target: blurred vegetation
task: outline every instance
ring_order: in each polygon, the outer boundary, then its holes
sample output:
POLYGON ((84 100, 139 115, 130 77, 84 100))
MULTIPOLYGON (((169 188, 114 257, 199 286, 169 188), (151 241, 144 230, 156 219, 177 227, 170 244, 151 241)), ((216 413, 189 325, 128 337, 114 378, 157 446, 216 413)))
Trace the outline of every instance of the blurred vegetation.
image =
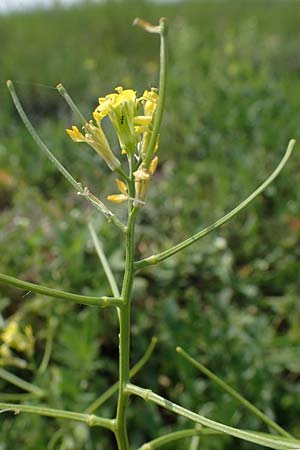
MULTIPOLYGON (((76 121, 54 88, 61 81, 88 117, 97 103, 97 99, 119 85, 136 88, 138 92, 157 85, 158 39, 130 26, 135 15, 156 22, 161 15, 170 19, 170 51, 167 107, 160 144, 160 165, 138 228, 138 254, 144 257, 184 238, 223 214, 254 189, 275 166, 291 136, 299 140, 300 42, 299 28, 300 11, 299 2, 258 0, 188 1, 172 5, 154 5, 149 2, 129 0, 42 11, 0 17, 1 52, 0 167, 0 271, 37 283, 85 294, 107 294, 109 289, 93 248, 85 223, 87 215, 93 220, 118 279, 122 277, 123 250, 118 232, 112 229, 77 197, 36 146, 24 128, 6 91, 4 80, 11 78, 28 113, 44 139, 77 179, 90 186, 103 198, 115 189, 113 178, 95 153, 72 144, 64 130, 76 121)), ((141 271, 135 284, 132 335, 132 364, 140 358, 153 335, 159 336, 159 345, 150 362, 137 377, 136 381, 195 411, 231 425, 264 431, 263 425, 198 373, 176 354, 175 349, 179 344, 224 379, 293 434, 299 437, 300 391, 300 276, 299 267, 300 257, 299 150, 280 177, 255 204, 228 225, 191 248, 156 267, 141 271)), ((46 403, 52 407, 82 411, 117 378, 117 321, 113 312, 72 306, 1 285, 0 317, 1 339, 0 365, 47 391, 46 403), (5 330, 15 323, 15 341, 4 347, 5 330), (44 354, 46 345, 52 347, 49 362, 44 354)), ((4 413, 1 417, 0 450, 22 447, 27 450, 53 449, 106 450, 115 448, 110 434, 105 431, 23 414, 16 417, 4 413)), ((136 446, 169 430, 188 425, 186 421, 135 399, 131 409, 130 436, 136 446)), ((244 449, 256 447, 222 437, 208 437, 200 443, 202 450, 244 449)), ((21 394, 20 389, 0 380, 0 401, 21 394)), ((112 401, 102 406, 101 415, 111 417, 116 405, 112 401)), ((189 441, 180 441, 169 450, 189 449, 189 441)), ((125 212, 121 206, 117 210, 121 217, 125 212)))

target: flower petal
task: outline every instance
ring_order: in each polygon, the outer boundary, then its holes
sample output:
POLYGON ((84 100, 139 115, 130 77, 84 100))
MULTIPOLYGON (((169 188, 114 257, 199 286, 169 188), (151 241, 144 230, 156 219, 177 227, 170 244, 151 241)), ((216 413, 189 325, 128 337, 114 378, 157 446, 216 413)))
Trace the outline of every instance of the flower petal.
POLYGON ((116 179, 115 181, 118 187, 118 188, 122 194, 126 194, 127 196, 127 186, 124 182, 119 179, 116 179))
POLYGON ((135 125, 149 125, 151 123, 152 117, 153 116, 135 116, 133 121, 135 125))
POLYGON ((85 137, 83 135, 78 129, 76 126, 72 126, 72 130, 68 129, 66 129, 67 132, 71 138, 74 142, 83 142, 85 141, 85 137))
POLYGON ((125 202, 128 198, 128 196, 123 194, 114 194, 112 195, 108 195, 107 198, 111 202, 119 204, 125 202))

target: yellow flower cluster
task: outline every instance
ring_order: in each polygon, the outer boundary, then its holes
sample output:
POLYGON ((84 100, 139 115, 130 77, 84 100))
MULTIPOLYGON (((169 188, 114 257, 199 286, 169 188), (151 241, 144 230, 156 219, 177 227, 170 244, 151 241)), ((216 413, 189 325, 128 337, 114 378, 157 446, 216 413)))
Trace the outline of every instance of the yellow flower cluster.
POLYGON ((34 339, 32 329, 29 325, 25 326, 23 330, 22 330, 18 321, 14 319, 9 321, 3 330, 0 336, 0 365, 13 365, 21 367, 26 367, 26 361, 20 358, 15 356, 14 351, 25 354, 28 356, 32 356, 34 349, 34 339))
MULTIPOLYGON (((105 161, 111 170, 117 170, 120 166, 120 161, 114 154, 102 129, 101 123, 104 118, 108 117, 114 128, 117 134, 122 154, 126 154, 131 161, 138 161, 137 170, 134 172, 136 192, 135 201, 136 206, 143 203, 148 186, 155 171, 157 166, 157 156, 153 160, 151 165, 148 170, 143 166, 143 162, 151 137, 153 125, 153 120, 158 102, 158 94, 157 89, 145 90, 142 96, 138 98, 135 90, 117 87, 114 93, 109 94, 104 97, 99 98, 99 104, 93 113, 93 119, 84 125, 82 134, 75 125, 66 131, 74 142, 85 142, 95 150, 105 161), (140 114, 142 108, 143 114, 140 114)), ((127 187, 125 183, 120 180, 116 181, 121 194, 112 195, 107 198, 114 203, 120 203, 128 199, 127 187)), ((156 151, 158 146, 157 142, 156 151)))

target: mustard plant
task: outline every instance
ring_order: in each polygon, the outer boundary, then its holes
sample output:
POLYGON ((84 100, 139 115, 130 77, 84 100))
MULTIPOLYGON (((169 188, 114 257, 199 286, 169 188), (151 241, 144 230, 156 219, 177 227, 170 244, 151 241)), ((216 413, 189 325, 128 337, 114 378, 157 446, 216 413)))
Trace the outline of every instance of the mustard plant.
MULTIPOLYGON (((155 177, 159 152, 159 138, 164 109, 167 79, 167 41, 168 26, 165 18, 161 18, 157 26, 137 18, 133 23, 148 32, 160 36, 160 64, 159 87, 144 91, 139 97, 135 90, 117 87, 114 92, 99 98, 99 103, 88 120, 84 117, 61 83, 57 88, 81 123, 81 131, 76 124, 66 131, 74 142, 88 145, 103 159, 107 166, 116 176, 116 187, 119 192, 108 195, 107 200, 116 204, 128 203, 127 223, 123 223, 100 198, 76 180, 54 155, 37 134, 23 109, 11 81, 7 85, 15 105, 26 127, 37 144, 76 191, 103 215, 123 235, 126 254, 122 286, 119 288, 92 223, 88 223, 90 234, 114 296, 88 296, 66 292, 27 282, 1 273, 0 282, 57 299, 98 308, 109 308, 117 310, 119 323, 119 381, 96 399, 85 411, 77 412, 48 408, 42 403, 46 393, 38 386, 32 384, 1 368, 0 377, 40 399, 40 406, 22 402, 16 403, 0 403, 1 413, 26 413, 81 422, 91 427, 102 427, 109 430, 114 434, 118 450, 132 450, 128 429, 128 410, 131 396, 136 396, 190 420, 194 426, 160 436, 140 446, 138 450, 153 450, 183 438, 194 438, 201 435, 224 434, 266 447, 281 450, 300 449, 300 442, 257 408, 245 398, 180 347, 176 348, 179 355, 191 364, 261 420, 274 434, 248 431, 217 422, 189 410, 162 397, 146 387, 133 384, 131 380, 150 358, 157 341, 154 337, 145 354, 135 366, 130 369, 130 340, 132 293, 135 275, 145 267, 158 264, 197 242, 232 219, 254 201, 278 176, 291 155, 295 142, 291 140, 281 161, 268 178, 243 201, 220 219, 174 246, 141 260, 135 259, 135 226, 141 209, 147 207, 147 192, 155 177), (115 392, 119 393, 115 417, 109 418, 94 414, 115 392), (113 150, 102 128, 102 121, 106 116, 111 122, 119 142, 119 151, 113 150)), ((25 337, 14 329, 7 329, 5 338, 9 342, 14 338, 18 346, 25 337)), ((29 328, 25 332, 29 341, 31 332, 29 328)), ((190 449, 195 447, 192 440, 190 449)))

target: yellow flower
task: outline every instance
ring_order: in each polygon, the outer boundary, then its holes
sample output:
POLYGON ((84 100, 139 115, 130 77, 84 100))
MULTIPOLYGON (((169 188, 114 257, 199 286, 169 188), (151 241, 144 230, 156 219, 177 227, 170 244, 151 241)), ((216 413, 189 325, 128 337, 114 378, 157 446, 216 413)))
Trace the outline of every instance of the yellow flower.
POLYGON ((134 124, 137 125, 133 128, 135 128, 135 132, 140 134, 148 131, 149 127, 150 124, 152 120, 152 116, 136 116, 134 119, 134 124))
POLYGON ((1 346, 1 351, 2 357, 5 352, 8 356, 10 349, 18 350, 16 351, 20 352, 25 352, 29 355, 32 355, 34 348, 34 341, 33 334, 31 326, 27 325, 24 330, 24 333, 21 331, 19 323, 15 320, 10 320, 7 325, 4 329, 1 335, 1 339, 3 343, 1 346))
POLYGON ((20 336, 19 327, 17 322, 13 320, 11 320, 5 328, 1 335, 1 337, 4 343, 10 346, 15 340, 19 341, 20 340, 20 336))
POLYGON ((130 157, 134 156, 138 157, 139 162, 143 161, 145 155, 151 138, 153 120, 158 103, 158 93, 157 89, 145 90, 141 97, 137 99, 136 91, 129 89, 124 89, 120 86, 115 89, 116 92, 109 94, 104 97, 99 98, 99 104, 92 114, 95 122, 89 121, 83 128, 84 132, 79 131, 76 126, 66 130, 71 138, 75 142, 85 142, 95 150, 106 162, 112 171, 120 167, 120 162, 113 153, 106 138, 101 126, 101 122, 107 115, 116 131, 123 154, 127 154, 130 157), (144 114, 138 114, 142 104, 144 114))
POLYGON ((66 130, 69 135, 74 142, 85 142, 85 138, 81 132, 80 132, 76 126, 72 126, 72 130, 68 129, 66 130))
POLYGON ((3 344, 1 345, 0 346, 0 359, 2 358, 6 359, 11 356, 11 354, 9 346, 7 344, 3 344))
POLYGON ((112 123, 117 133, 121 148, 125 150, 129 154, 133 155, 138 141, 138 137, 136 134, 134 126, 134 118, 137 114, 138 108, 138 102, 135 91, 130 89, 125 90, 121 87, 116 87, 116 93, 109 94, 102 98, 99 98, 99 105, 94 112, 94 117, 98 124, 106 116, 108 116, 112 123))
POLYGON ((126 184, 122 181, 118 179, 115 180, 118 188, 121 193, 122 194, 114 194, 107 196, 107 199, 112 202, 117 203, 123 203, 123 202, 128 200, 129 197, 128 196, 127 188, 126 184))
POLYGON ((156 109, 158 102, 158 90, 155 88, 151 88, 151 91, 149 91, 145 90, 142 97, 141 98, 144 102, 144 114, 147 116, 152 116, 154 113, 156 109))
MULTIPOLYGON (((136 131, 143 133, 142 142, 141 141, 140 152, 142 159, 145 155, 151 138, 152 131, 151 127, 154 115, 157 107, 158 101, 159 95, 158 97, 158 92, 156 88, 151 88, 151 91, 145 90, 142 97, 138 100, 142 101, 143 105, 144 112, 144 116, 139 116, 135 118, 136 126, 137 124, 136 131)), ((157 140, 156 151, 158 146, 158 141, 157 140)))
POLYGON ((85 142, 95 150, 105 161, 111 170, 114 170, 120 166, 120 162, 114 155, 111 149, 104 133, 99 122, 96 127, 91 120, 83 127, 85 134, 81 133, 76 126, 72 126, 72 129, 68 129, 66 130, 69 135, 74 142, 85 142))
POLYGON ((134 119, 134 123, 139 126, 135 127, 137 133, 144 133, 150 129, 149 125, 152 123, 153 115, 156 109, 158 101, 158 94, 156 88, 152 88, 150 91, 145 90, 142 97, 138 99, 143 103, 144 115, 140 116, 136 116, 134 119))

